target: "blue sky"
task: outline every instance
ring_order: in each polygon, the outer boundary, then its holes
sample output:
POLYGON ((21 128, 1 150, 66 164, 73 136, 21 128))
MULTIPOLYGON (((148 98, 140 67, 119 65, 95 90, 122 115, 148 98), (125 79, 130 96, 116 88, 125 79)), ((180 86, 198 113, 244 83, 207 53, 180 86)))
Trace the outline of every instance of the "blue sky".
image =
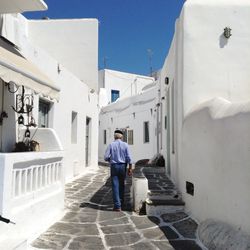
POLYGON ((151 63, 153 70, 157 70, 161 68, 166 56, 173 36, 175 20, 179 16, 184 0, 70 0, 44 0, 48 6, 48 11, 42 12, 35 12, 25 13, 26 17, 32 19, 39 19, 45 16, 52 19, 69 18, 97 18, 99 21, 99 68, 104 68, 104 58, 106 58, 106 68, 127 72, 148 75, 150 72, 150 58, 148 50, 151 49, 151 63))

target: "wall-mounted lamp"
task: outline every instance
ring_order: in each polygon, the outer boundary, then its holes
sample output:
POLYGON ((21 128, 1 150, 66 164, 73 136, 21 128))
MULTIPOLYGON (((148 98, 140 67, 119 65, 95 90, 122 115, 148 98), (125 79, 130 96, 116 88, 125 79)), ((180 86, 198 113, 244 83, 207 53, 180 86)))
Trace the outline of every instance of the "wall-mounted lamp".
POLYGON ((168 85, 169 83, 169 78, 167 77, 165 77, 165 84, 168 85))
POLYGON ((229 39, 232 35, 231 32, 232 29, 229 27, 225 27, 224 29, 224 33, 223 33, 225 38, 229 39))

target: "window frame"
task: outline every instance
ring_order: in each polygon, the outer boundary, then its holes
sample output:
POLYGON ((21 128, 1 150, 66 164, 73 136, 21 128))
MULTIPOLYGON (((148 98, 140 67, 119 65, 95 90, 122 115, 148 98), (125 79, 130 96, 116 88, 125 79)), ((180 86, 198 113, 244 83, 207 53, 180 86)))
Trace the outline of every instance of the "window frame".
MULTIPOLYGON (((50 113, 52 105, 52 103, 48 101, 41 98, 39 98, 38 109, 38 127, 41 128, 49 128, 50 124, 50 113), (46 112, 41 112, 40 110, 42 105, 43 109, 44 107, 48 108, 46 110, 46 112), (42 124, 41 120, 45 120, 44 124, 42 124), (42 113, 43 117, 41 115, 42 113), (42 118, 44 119, 41 119, 42 118)), ((45 109, 41 110, 44 111, 44 110, 45 109)))
POLYGON ((115 102, 120 96, 120 91, 118 90, 111 89, 111 103, 115 102))
POLYGON ((107 143, 107 131, 105 128, 103 131, 103 142, 105 146, 107 143))
POLYGON ((130 145, 134 145, 133 133, 133 129, 127 129, 127 143, 130 145))
POLYGON ((145 144, 146 143, 150 143, 150 136, 149 125, 149 121, 144 121, 143 126, 143 143, 145 144), (147 136, 146 133, 146 123, 147 125, 147 136), (149 140, 146 140, 147 139, 149 140))

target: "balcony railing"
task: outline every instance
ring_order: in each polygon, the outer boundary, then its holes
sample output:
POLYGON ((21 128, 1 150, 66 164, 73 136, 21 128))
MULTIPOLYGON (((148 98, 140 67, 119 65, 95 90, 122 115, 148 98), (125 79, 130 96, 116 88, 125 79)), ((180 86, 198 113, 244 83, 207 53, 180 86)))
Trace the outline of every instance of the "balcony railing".
POLYGON ((22 169, 13 169, 12 186, 12 197, 14 198, 19 197, 32 192, 35 192, 41 189, 61 181, 62 166, 62 162, 60 161, 55 161, 57 162, 53 162, 42 165, 36 165, 22 169))

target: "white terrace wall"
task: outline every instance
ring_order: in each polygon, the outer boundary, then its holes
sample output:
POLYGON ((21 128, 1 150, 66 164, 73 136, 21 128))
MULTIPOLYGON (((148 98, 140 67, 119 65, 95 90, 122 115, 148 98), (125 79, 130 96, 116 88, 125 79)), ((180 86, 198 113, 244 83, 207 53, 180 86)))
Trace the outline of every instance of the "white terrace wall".
POLYGON ((250 177, 248 164, 250 160, 249 150, 250 146, 249 128, 250 120, 249 112, 250 88, 250 72, 248 68, 250 64, 250 52, 249 48, 250 40, 249 20, 250 4, 249 0, 188 0, 185 4, 178 22, 175 36, 176 53, 175 58, 172 62, 175 66, 174 90, 172 94, 174 101, 176 132, 176 161, 172 178, 175 179, 186 203, 186 209, 194 215, 200 221, 210 218, 226 222, 250 234, 250 223, 246 218, 250 218, 249 199, 247 194, 250 187, 250 177), (194 196, 186 193, 186 181, 194 183, 194 196), (228 39, 223 36, 224 27, 230 27, 233 35, 228 39))
POLYGON ((141 75, 139 75, 123 72, 113 70, 105 69, 99 71, 99 82, 100 98, 99 103, 100 107, 106 106, 107 105, 111 103, 111 90, 119 90, 120 92, 120 99, 121 99, 134 95, 141 93, 142 89, 147 85, 154 82, 154 78, 141 75))
POLYGON ((149 159, 153 157, 156 153, 156 122, 157 110, 156 105, 158 101, 157 93, 159 88, 155 86, 138 95, 134 96, 120 100, 103 108, 100 113, 99 132, 99 160, 103 161, 105 151, 109 143, 111 143, 114 139, 114 130, 118 128, 127 128, 133 130, 133 145, 129 145, 130 151, 132 156, 133 162, 135 162, 141 159, 149 159), (143 125, 147 120, 149 123, 149 143, 144 143, 143 125), (104 130, 108 131, 107 132, 107 142, 108 143, 104 144, 104 130))
MULTIPOLYGON (((16 38, 13 42, 19 46, 21 52, 26 58, 32 62, 43 72, 59 86, 61 90, 59 102, 53 101, 49 119, 49 126, 55 130, 61 140, 63 148, 65 151, 65 163, 64 161, 66 181, 86 170, 85 155, 86 117, 91 118, 91 132, 89 150, 91 155, 89 165, 91 167, 97 167, 98 133, 98 101, 97 92, 92 92, 93 85, 91 81, 89 86, 87 81, 83 82, 58 61, 48 54, 45 47, 40 47, 36 45, 32 44, 31 37, 35 32, 36 22, 32 22, 32 28, 33 32, 29 34, 29 21, 20 15, 10 16, 10 22, 12 21, 14 29, 8 29, 9 36, 16 38), (76 128, 77 134, 77 141, 72 141, 72 112, 77 113, 77 124, 76 128), (13 35, 14 30, 19 31, 13 35)), ((89 24, 95 31, 84 36, 91 36, 91 39, 97 41, 98 39, 96 31, 98 24, 96 20, 86 22, 82 21, 84 27, 89 24)), ((92 55, 95 59, 97 48, 97 43, 89 43, 85 50, 89 53, 85 54, 88 56, 92 55)), ((98 71, 97 66, 92 65, 86 74, 92 79, 97 79, 98 71)), ((67 20, 59 22, 55 21, 56 25, 52 25, 54 34, 58 33, 56 26, 60 26, 60 30, 65 24, 67 27, 67 20)), ((38 122, 38 107, 39 95, 35 95, 35 102, 34 117, 38 122)), ((75 30, 72 24, 72 33, 77 37, 79 34, 80 21, 78 20, 78 24, 75 30)), ((47 36, 47 33, 39 33, 39 37, 47 36)), ((62 39, 61 43, 67 42, 62 39)), ((38 26, 40 26, 40 22, 37 22, 38 26)), ((54 23, 51 19, 50 24, 54 23)))

